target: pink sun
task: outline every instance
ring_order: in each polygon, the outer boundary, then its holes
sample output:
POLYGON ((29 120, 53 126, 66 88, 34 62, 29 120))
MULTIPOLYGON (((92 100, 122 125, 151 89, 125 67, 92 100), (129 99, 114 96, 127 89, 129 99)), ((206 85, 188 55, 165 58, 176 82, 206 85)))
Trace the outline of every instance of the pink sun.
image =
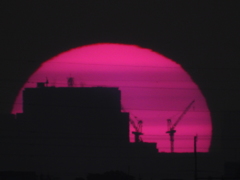
MULTIPOLYGON (((158 152, 170 152, 170 145, 169 134, 166 133, 167 129, 167 119, 171 119, 173 124, 179 119, 186 108, 194 99, 195 101, 182 117, 176 127, 174 146, 175 152, 193 152, 193 138, 197 133, 198 137, 198 152, 208 152, 210 148, 212 128, 210 113, 205 99, 198 87, 180 65, 157 52, 134 45, 104 43, 102 44, 95 44, 78 47, 62 53, 44 62, 29 78, 20 91, 13 106, 12 113, 22 113, 22 90, 27 87, 36 87, 36 82, 45 82, 47 77, 50 86, 63 87, 67 87, 67 77, 74 77, 74 86, 79 87, 83 86, 88 87, 100 86, 109 87, 119 87, 122 96, 121 100, 123 111, 129 112, 131 119, 135 121, 139 120, 143 121, 143 134, 142 138, 144 142, 157 142, 158 152)), ((133 142, 133 136, 131 132, 135 129, 130 125, 130 141, 133 142)))

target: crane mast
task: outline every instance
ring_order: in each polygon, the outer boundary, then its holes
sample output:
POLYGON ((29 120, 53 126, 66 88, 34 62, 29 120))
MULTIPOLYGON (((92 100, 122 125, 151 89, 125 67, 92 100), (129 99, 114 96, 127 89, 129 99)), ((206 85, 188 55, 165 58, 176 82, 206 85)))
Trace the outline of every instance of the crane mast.
POLYGON ((195 101, 194 99, 185 109, 173 125, 172 124, 171 119, 167 119, 168 129, 169 130, 165 133, 168 133, 170 137, 170 148, 172 154, 174 151, 174 135, 176 132, 175 128, 180 121, 183 117, 188 111, 195 101))
POLYGON ((142 138, 141 140, 140 136, 143 135, 142 130, 142 125, 143 121, 142 120, 138 120, 138 126, 136 126, 135 122, 131 119, 130 118, 130 123, 131 123, 135 130, 135 131, 132 132, 133 135, 134 133, 135 139, 135 143, 136 143, 142 142, 142 138))
MULTIPOLYGON (((132 131, 132 134, 134 134, 134 141, 135 143, 139 143, 143 141, 142 140, 140 136, 143 135, 142 131, 142 127, 143 121, 138 119, 135 115, 134 118, 137 119, 138 123, 138 125, 136 125, 134 120, 131 118, 129 118, 129 121, 135 130, 136 131, 132 131)), ((125 111, 124 107, 122 105, 121 107, 122 111, 125 111)))

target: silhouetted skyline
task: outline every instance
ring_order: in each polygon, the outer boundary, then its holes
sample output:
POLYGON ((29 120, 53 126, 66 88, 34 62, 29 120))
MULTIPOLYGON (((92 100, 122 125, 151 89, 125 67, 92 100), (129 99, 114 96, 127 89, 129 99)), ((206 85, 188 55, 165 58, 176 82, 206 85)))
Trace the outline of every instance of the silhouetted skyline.
POLYGON ((4 145, 2 148, 2 153, 5 157, 1 164, 8 170, 19 170, 24 169, 29 171, 49 173, 53 175, 62 177, 72 171, 73 175, 78 176, 91 172, 101 172, 113 170, 118 170, 126 171, 129 166, 134 166, 131 171, 135 171, 140 168, 139 162, 148 157, 147 163, 155 159, 158 153, 155 143, 147 143, 143 142, 129 143, 129 113, 125 112, 121 112, 121 93, 118 88, 94 87, 45 87, 43 83, 38 83, 36 88, 27 88, 23 90, 23 113, 16 114, 16 118, 10 120, 2 117, 1 122, 2 131, 1 140, 4 145), (132 159, 136 156, 138 160, 132 159), (16 162, 12 161, 13 156, 14 158, 16 162), (24 163, 20 159, 24 158, 24 163))
MULTIPOLYGON (((240 69, 239 62, 240 57, 239 46, 239 1, 203 1, 199 2, 185 1, 127 1, 100 1, 96 2, 88 1, 72 1, 67 3, 63 1, 54 2, 46 1, 33 2, 29 3, 20 1, 16 2, 1 2, 3 19, 2 28, 2 41, 3 45, 0 64, 1 79, 0 94, 0 113, 6 114, 10 113, 15 99, 20 89, 30 75, 46 60, 62 52, 79 46, 96 43, 108 42, 117 43, 134 44, 154 50, 172 59, 181 65, 198 85, 207 100, 213 122, 213 128, 212 155, 216 156, 219 161, 240 161, 239 148, 239 135, 238 131, 239 123, 240 100, 239 85, 240 69)), ((7 115, 10 121, 12 117, 7 115)), ((173 162, 164 160, 168 163, 173 162)))
MULTIPOLYGON (((174 128, 177 130, 174 146, 175 152, 193 152, 193 148, 192 137, 198 134, 198 152, 209 152, 212 135, 212 124, 211 115, 206 100, 201 91, 191 78, 180 65, 158 53, 148 49, 133 45, 106 43, 100 43, 78 47, 62 53, 42 64, 28 79, 19 92, 12 109, 13 114, 22 112, 22 92, 24 88, 36 87, 35 81, 48 82, 46 86, 65 87, 93 87, 97 86, 110 87, 118 87, 121 92, 121 110, 129 113, 130 119, 143 122, 144 138, 144 142, 157 142, 157 147, 160 152, 170 152, 169 144, 169 137, 167 133, 167 119, 171 119, 174 124, 179 117, 181 122, 174 128), (194 100, 194 105, 189 108, 186 113, 182 114, 189 103, 194 100), (70 73, 72 75, 67 80, 70 73)), ((134 141, 133 134, 130 133, 130 140, 134 141)), ((133 130, 132 125, 129 129, 133 130)))
MULTIPOLYGON (((137 142, 133 143, 129 143, 129 113, 125 112, 121 112, 121 93, 118 88, 100 87, 45 87, 43 83, 38 83, 37 88, 26 88, 23 92, 23 113, 16 114, 16 117, 9 115, 1 118, 1 127, 2 155, 4 156, 0 166, 4 166, 3 170, 30 171, 44 174, 49 173, 53 176, 58 176, 64 179, 67 179, 79 176, 83 176, 87 173, 101 173, 113 170, 119 170, 125 172, 131 171, 135 176, 141 172, 141 176, 145 178, 151 176, 157 178, 181 177, 187 179, 193 177, 194 171, 194 154, 177 153, 171 154, 157 152, 156 143, 137 142)), ((198 166, 202 170, 198 173, 200 177, 205 177, 209 175, 215 176, 220 174, 219 169, 223 168, 223 162, 219 161, 217 166, 215 163, 217 156, 213 154, 203 153, 198 153, 198 166), (210 169, 204 165, 213 163, 210 169)))

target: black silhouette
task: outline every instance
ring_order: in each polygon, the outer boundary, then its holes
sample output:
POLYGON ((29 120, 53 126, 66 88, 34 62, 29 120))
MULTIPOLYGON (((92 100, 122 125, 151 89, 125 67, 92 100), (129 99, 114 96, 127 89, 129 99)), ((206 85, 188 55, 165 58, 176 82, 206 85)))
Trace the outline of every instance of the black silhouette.
POLYGON ((45 87, 45 83, 38 83, 36 88, 26 88, 23 92, 23 113, 16 115, 16 120, 8 121, 9 125, 6 125, 7 131, 2 135, 6 138, 11 136, 11 145, 4 148, 3 152, 11 155, 15 154, 25 160, 16 162, 14 167, 23 167, 32 171, 40 170, 46 172, 64 173, 73 171, 75 174, 91 172, 102 172, 112 170, 127 170, 128 165, 136 167, 139 163, 139 159, 149 157, 155 157, 158 153, 155 143, 146 143, 142 142, 134 143, 129 143, 129 113, 121 112, 121 94, 118 88, 94 87, 90 88, 86 87, 77 88, 73 87, 63 87, 59 88, 53 87, 45 87))

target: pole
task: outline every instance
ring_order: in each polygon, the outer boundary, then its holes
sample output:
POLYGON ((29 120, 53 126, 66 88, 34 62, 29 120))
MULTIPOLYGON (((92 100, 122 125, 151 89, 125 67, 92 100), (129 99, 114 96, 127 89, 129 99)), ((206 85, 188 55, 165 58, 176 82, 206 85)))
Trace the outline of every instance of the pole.
POLYGON ((197 136, 198 135, 194 136, 194 156, 195 166, 194 175, 194 179, 197 180, 198 179, 197 176, 197 136))
POLYGON ((171 138, 170 136, 171 146, 171 153, 175 152, 174 151, 174 134, 170 134, 171 138))

